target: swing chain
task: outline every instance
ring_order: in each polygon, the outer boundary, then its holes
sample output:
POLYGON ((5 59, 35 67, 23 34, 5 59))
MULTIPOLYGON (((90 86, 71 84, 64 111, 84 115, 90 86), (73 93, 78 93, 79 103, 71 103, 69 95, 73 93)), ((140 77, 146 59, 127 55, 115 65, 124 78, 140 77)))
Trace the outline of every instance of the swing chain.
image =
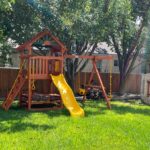
POLYGON ((110 61, 110 75, 109 79, 110 77, 110 82, 109 83, 110 85, 109 98, 112 98, 112 61, 110 61))

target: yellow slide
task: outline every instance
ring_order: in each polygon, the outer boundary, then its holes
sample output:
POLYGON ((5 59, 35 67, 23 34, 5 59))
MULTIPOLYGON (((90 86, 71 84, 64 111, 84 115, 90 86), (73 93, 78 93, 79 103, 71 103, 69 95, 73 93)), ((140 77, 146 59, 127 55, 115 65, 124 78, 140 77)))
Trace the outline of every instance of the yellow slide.
POLYGON ((50 75, 53 81, 53 82, 58 89, 60 93, 62 100, 65 106, 69 111, 71 115, 71 116, 76 117, 83 117, 84 115, 84 111, 78 104, 75 98, 72 90, 68 84, 67 83, 63 75, 64 74, 59 74, 61 75, 53 76, 55 75, 50 75))

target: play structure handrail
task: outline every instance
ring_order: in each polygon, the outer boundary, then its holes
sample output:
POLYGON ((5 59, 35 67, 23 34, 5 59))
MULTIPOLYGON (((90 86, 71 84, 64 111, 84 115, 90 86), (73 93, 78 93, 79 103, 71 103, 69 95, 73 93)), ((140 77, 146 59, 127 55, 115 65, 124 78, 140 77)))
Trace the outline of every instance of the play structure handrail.
POLYGON ((52 56, 32 56, 31 59, 39 59, 52 60, 62 60, 62 57, 58 56, 60 57, 52 56))
POLYGON ((37 75, 41 75, 48 74, 48 59, 47 58, 39 57, 31 57, 30 60, 31 72, 30 70, 31 76, 35 77, 37 75))
POLYGON ((48 77, 48 72, 49 74, 50 67, 52 67, 52 63, 50 66, 49 61, 50 60, 56 60, 54 61, 60 60, 58 61, 62 60, 62 57, 58 57, 52 56, 53 57, 46 56, 42 57, 44 56, 32 56, 34 57, 30 57, 30 63, 31 69, 30 71, 32 80, 34 78, 39 78, 37 77, 43 78, 44 76, 44 78, 48 77))

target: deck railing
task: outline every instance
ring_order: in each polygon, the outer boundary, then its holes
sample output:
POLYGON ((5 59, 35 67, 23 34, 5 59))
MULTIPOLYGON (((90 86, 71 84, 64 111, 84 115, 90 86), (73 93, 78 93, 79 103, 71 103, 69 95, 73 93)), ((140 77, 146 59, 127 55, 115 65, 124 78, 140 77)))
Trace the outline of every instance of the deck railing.
POLYGON ((62 60, 62 57, 57 57, 41 56, 35 56, 30 58, 30 64, 29 62, 30 68, 30 75, 31 79, 39 79, 37 78, 41 79, 45 79, 48 78, 49 73, 50 69, 53 69, 48 67, 53 67, 51 66, 50 65, 50 59, 51 61, 54 60, 62 60))

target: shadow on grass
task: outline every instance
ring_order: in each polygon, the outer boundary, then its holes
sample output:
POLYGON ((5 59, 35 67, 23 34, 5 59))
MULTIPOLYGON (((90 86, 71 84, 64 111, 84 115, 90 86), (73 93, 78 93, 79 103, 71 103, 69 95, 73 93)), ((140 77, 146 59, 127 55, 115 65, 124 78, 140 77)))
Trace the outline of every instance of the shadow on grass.
POLYGON ((122 106, 121 106, 117 104, 111 104, 112 108, 112 111, 116 112, 114 113, 123 114, 129 113, 136 114, 140 114, 150 116, 150 109, 146 108, 142 108, 142 105, 140 109, 140 107, 138 108, 134 107, 133 105, 131 106, 126 106, 128 105, 122 106))
POLYGON ((89 110, 85 110, 85 117, 94 116, 106 114, 105 113, 104 109, 103 111, 101 110, 93 111, 89 110))
POLYGON ((8 132, 9 133, 25 131, 26 129, 31 130, 29 129, 40 131, 40 130, 45 131, 43 130, 48 130, 56 128, 57 127, 47 124, 42 125, 32 122, 32 120, 29 122, 22 122, 24 118, 28 118, 34 114, 38 114, 38 113, 42 114, 46 114, 48 117, 50 119, 54 117, 62 116, 69 116, 69 112, 68 114, 67 110, 63 110, 47 111, 28 111, 24 109, 19 108, 15 105, 14 105, 7 111, 3 111, 5 110, 0 109, 0 133, 4 132, 8 132))
POLYGON ((105 103, 101 100, 86 100, 86 102, 84 104, 83 102, 81 106, 84 108, 85 107, 95 108, 99 108, 103 102, 103 104, 105 103))
POLYGON ((28 130, 32 129, 30 130, 45 131, 50 129, 54 129, 56 127, 47 125, 42 125, 31 123, 25 123, 17 122, 15 123, 11 123, 11 126, 7 126, 6 124, 0 123, 0 127, 1 125, 0 129, 0 133, 4 132, 11 133, 19 132, 27 130, 28 130))
POLYGON ((63 116, 70 117, 70 115, 67 109, 65 108, 61 110, 51 110, 43 112, 41 112, 48 115, 48 117, 57 117, 61 116, 62 117, 63 116))
POLYGON ((101 115, 106 113, 104 112, 108 110, 107 107, 106 103, 100 100, 87 100, 85 103, 83 109, 84 107, 85 115, 86 117, 90 116, 101 115))
POLYGON ((56 110, 52 110, 36 111, 29 111, 23 108, 19 108, 18 106, 14 105, 7 111, 4 111, 4 110, 0 108, 0 121, 4 121, 15 120, 23 119, 24 118, 29 117, 29 116, 37 113, 46 114, 49 116, 47 117, 54 117, 62 115, 65 116, 69 116, 69 114, 67 110, 66 109, 56 110))
MULTIPOLYGON (((143 105, 136 104, 134 105, 124 105, 114 104, 112 100, 111 105, 112 109, 109 111, 112 111, 119 114, 123 114, 121 115, 128 113, 136 114, 140 114, 148 116, 150 116, 150 109, 142 107, 143 105), (138 107, 133 107, 135 106, 140 106, 138 107)), ((96 101, 89 100, 87 101, 86 102, 84 107, 85 109, 85 113, 87 117, 91 115, 97 115, 106 114, 106 110, 107 112, 108 110, 106 103, 102 100, 96 101)), ((124 104, 127 102, 120 102, 120 104, 124 104)), ((128 102, 131 104, 133 103, 128 102)), ((115 101, 118 102, 120 101, 115 101)))
POLYGON ((17 108, 19 107, 12 106, 11 109, 10 109, 7 111, 6 111, 2 109, 0 109, 0 122, 3 121, 8 121, 19 120, 25 117, 27 117, 32 114, 29 112, 29 113, 25 110, 17 108))

